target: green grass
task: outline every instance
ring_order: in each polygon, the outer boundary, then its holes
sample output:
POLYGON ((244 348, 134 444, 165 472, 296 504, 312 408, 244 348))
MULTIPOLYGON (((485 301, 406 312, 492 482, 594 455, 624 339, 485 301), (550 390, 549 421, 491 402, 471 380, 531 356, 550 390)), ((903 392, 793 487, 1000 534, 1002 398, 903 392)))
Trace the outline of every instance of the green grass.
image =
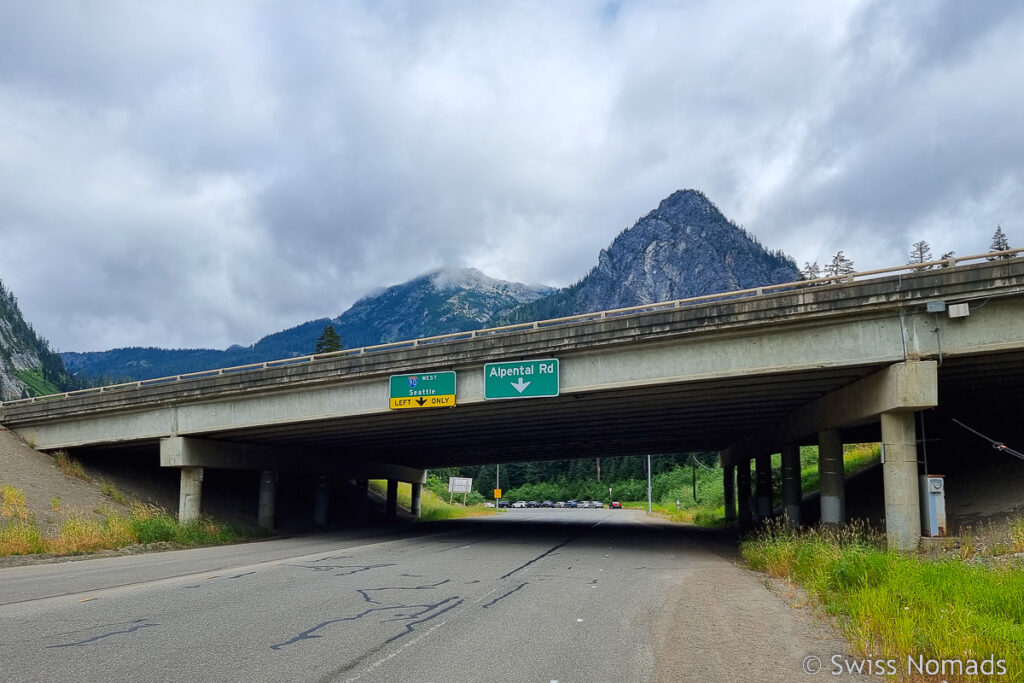
MULTIPOLYGON (((724 510, 723 470, 719 467, 698 467, 696 471, 697 497, 693 495, 693 475, 689 467, 680 467, 673 471, 655 476, 655 483, 660 479, 661 486, 653 485, 654 494, 653 512, 659 516, 677 522, 712 527, 725 526, 724 510), (675 500, 680 501, 680 510, 676 509, 675 500)), ((849 475, 880 461, 880 444, 851 444, 844 446, 844 471, 849 475)), ((818 451, 817 446, 801 447, 801 487, 804 494, 817 490, 820 485, 817 465, 818 451)), ((782 504, 781 481, 781 454, 773 454, 772 459, 773 505, 782 504)), ((623 507, 647 509, 647 500, 622 500, 623 507)), ((751 482, 757 481, 752 463, 751 482)), ((642 491, 646 493, 646 481, 642 491)))
MULTIPOLYGON (((119 548, 131 545, 167 542, 182 547, 230 543, 248 538, 248 533, 230 526, 216 523, 208 518, 180 524, 172 515, 156 507, 133 504, 128 515, 103 514, 100 520, 71 512, 65 513, 57 533, 52 536, 43 536, 32 517, 24 510, 24 492, 5 484, 0 487, 0 510, 6 512, 0 520, 0 556, 32 554, 72 555, 119 548)), ((59 504, 59 499, 53 499, 55 512, 59 504)))
MULTIPOLYGON (((860 654, 895 658, 904 664, 907 658, 981 660, 992 655, 1004 660, 1012 681, 1024 679, 1024 567, 1020 563, 996 565, 968 564, 955 560, 935 562, 885 549, 885 537, 861 527, 835 532, 823 529, 795 533, 778 524, 741 543, 741 552, 750 567, 804 586, 813 600, 839 619, 843 631, 860 654)), ((950 677, 946 680, 980 680, 950 677)))
POLYGON ((86 474, 80 461, 71 456, 65 451, 57 451, 55 455, 56 466, 66 475, 76 477, 84 480, 89 481, 89 477, 86 474))
MULTIPOLYGON (((451 505, 425 485, 421 491, 421 521, 432 521, 495 514, 495 510, 478 505, 463 506, 457 503, 451 505)), ((411 505, 411 484, 399 481, 398 492, 398 505, 408 510, 411 505)), ((386 495, 386 480, 370 480, 369 484, 371 488, 382 495, 386 495)))
POLYGON ((40 396, 61 393, 61 389, 43 377, 42 368, 34 368, 27 370, 19 370, 16 373, 20 381, 26 385, 26 389, 31 396, 40 396))
POLYGON ((0 518, 4 518, 20 520, 24 520, 28 518, 26 499, 24 492, 8 484, 4 484, 0 486, 0 518))
POLYGON ((105 480, 102 480, 102 494, 110 498, 115 502, 122 504, 127 504, 128 501, 126 497, 116 486, 105 480))

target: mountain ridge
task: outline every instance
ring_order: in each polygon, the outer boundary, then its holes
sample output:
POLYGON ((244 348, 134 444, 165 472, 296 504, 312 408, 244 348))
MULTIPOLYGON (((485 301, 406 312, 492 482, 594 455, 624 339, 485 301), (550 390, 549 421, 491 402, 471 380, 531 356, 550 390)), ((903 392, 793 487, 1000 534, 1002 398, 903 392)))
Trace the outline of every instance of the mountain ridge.
POLYGON ((0 400, 9 400, 58 391, 66 387, 70 381, 60 356, 50 349, 48 342, 37 334, 30 324, 26 322, 13 293, 0 280, 0 400))
POLYGON ((524 302, 536 299, 553 291, 551 287, 527 285, 491 278, 474 268, 442 268, 361 298, 338 317, 315 319, 263 337, 248 347, 234 345, 225 349, 163 349, 152 347, 127 347, 95 352, 69 352, 62 354, 65 364, 75 372, 84 373, 89 380, 103 383, 152 378, 313 354, 316 339, 327 325, 333 325, 347 349, 406 339, 479 329, 497 314, 505 312, 524 302))
POLYGON ((599 252, 596 265, 574 284, 558 290, 491 278, 475 268, 442 268, 364 296, 336 318, 318 318, 264 337, 248 347, 232 346, 227 349, 163 349, 132 347, 100 352, 62 354, 67 367, 97 380, 145 379, 305 355, 313 352, 315 340, 327 325, 333 325, 346 348, 350 348, 465 331, 515 322, 526 322, 792 281, 802 278, 793 260, 780 251, 768 251, 751 235, 727 218, 701 191, 686 188, 672 193, 599 252))

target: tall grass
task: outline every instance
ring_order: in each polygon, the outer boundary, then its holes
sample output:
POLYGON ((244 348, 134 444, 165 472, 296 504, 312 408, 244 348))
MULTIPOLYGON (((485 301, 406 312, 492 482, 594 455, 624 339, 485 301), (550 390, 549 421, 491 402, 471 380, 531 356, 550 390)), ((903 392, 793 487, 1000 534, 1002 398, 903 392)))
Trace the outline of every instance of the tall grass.
POLYGON ((249 535, 244 531, 206 519, 180 523, 171 515, 159 508, 135 503, 128 515, 107 514, 98 519, 75 513, 66 513, 55 536, 43 536, 24 506, 24 494, 19 490, 6 484, 0 486, 3 502, 0 511, 10 510, 11 514, 2 515, 8 522, 0 522, 0 556, 34 554, 74 555, 141 544, 165 542, 184 547, 226 543, 241 540, 249 535))
POLYGON ((121 504, 125 504, 128 502, 126 497, 116 486, 105 480, 102 480, 101 487, 102 494, 110 498, 115 502, 121 504))
POLYGON ((23 520, 19 520, 0 526, 0 556, 11 555, 33 554, 46 552, 43 540, 37 528, 31 523, 23 520))
POLYGON ((1020 553, 1024 552, 1024 518, 1018 518, 1011 523, 1009 529, 1010 546, 1008 551, 1016 553, 1020 553))
POLYGON ((57 466, 65 475, 79 478, 87 481, 89 480, 80 461, 71 456, 65 451, 58 451, 55 456, 57 466))
MULTIPOLYGON (((751 567, 802 585, 828 612, 841 618, 842 628, 860 654, 907 660, 906 658, 981 660, 993 655, 1005 661, 1011 680, 1024 680, 1024 571, 1021 565, 966 564, 956 560, 935 562, 884 549, 884 536, 856 528, 835 532, 823 529, 795 532, 777 524, 741 544, 741 553, 751 567)), ((947 680, 978 680, 952 677, 947 680)))
POLYGON ((25 493, 8 484, 4 484, 0 486, 0 517, 5 518, 12 518, 18 520, 24 520, 28 518, 28 514, 25 493))

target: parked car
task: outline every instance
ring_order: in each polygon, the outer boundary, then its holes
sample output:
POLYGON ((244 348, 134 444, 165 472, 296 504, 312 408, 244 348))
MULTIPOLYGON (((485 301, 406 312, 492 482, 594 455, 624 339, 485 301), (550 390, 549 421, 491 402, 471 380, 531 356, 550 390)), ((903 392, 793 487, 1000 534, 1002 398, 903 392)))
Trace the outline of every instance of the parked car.
POLYGON ((499 508, 509 508, 511 503, 507 500, 499 500, 497 504, 498 509, 499 508))
POLYGON ((565 502, 564 507, 567 508, 576 508, 578 505, 577 501, 573 500, 570 500, 565 502))
POLYGON ((617 501, 612 501, 610 505, 611 510, 612 509, 622 509, 622 505, 621 502, 617 501))
POLYGON ((511 507, 514 508, 526 508, 528 504, 524 501, 519 500, 514 503, 513 503, 511 507))
POLYGON ((495 508, 495 504, 491 502, 484 502, 483 505, 487 508, 495 508))
POLYGON ((541 507, 546 508, 550 508, 554 507, 554 502, 550 500, 546 500, 541 503, 541 507))
POLYGON ((536 508, 540 507, 540 504, 536 501, 531 500, 526 503, 526 507, 529 508, 536 508))
POLYGON ((594 500, 596 501, 591 501, 591 503, 590 507, 595 508, 603 509, 604 505, 603 501, 594 500))
POLYGON ((553 506, 553 507, 558 508, 562 508, 566 507, 566 503, 563 501, 556 501, 553 506))
POLYGON ((577 507, 582 508, 589 508, 590 506, 591 501, 587 500, 583 500, 578 502, 577 507))

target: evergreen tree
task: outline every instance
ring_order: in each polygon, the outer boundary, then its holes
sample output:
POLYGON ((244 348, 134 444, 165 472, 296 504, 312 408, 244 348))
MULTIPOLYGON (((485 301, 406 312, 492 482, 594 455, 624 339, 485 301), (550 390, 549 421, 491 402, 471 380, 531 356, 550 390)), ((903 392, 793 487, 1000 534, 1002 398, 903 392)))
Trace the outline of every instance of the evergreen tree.
POLYGON ((813 280, 821 277, 821 269, 817 261, 813 262, 805 262, 805 265, 801 272, 805 280, 813 280))
POLYGON ((824 275, 830 277, 846 275, 854 272, 854 265, 853 261, 845 256, 843 251, 839 250, 828 265, 824 268, 824 275))
POLYGON ((343 348, 342 341, 340 336, 332 325, 326 325, 322 333, 316 341, 314 353, 317 354, 339 351, 343 348))
POLYGON ((928 262, 932 260, 931 250, 929 245, 926 241, 922 240, 913 244, 911 249, 909 264, 915 264, 928 262))
MULTIPOLYGON (((1005 235, 1000 226, 998 226, 994 234, 989 248, 990 252, 1004 251, 1011 249, 1011 248, 1005 235)), ((1007 254, 988 258, 988 260, 1006 259, 1014 257, 1012 255, 1007 254)))

